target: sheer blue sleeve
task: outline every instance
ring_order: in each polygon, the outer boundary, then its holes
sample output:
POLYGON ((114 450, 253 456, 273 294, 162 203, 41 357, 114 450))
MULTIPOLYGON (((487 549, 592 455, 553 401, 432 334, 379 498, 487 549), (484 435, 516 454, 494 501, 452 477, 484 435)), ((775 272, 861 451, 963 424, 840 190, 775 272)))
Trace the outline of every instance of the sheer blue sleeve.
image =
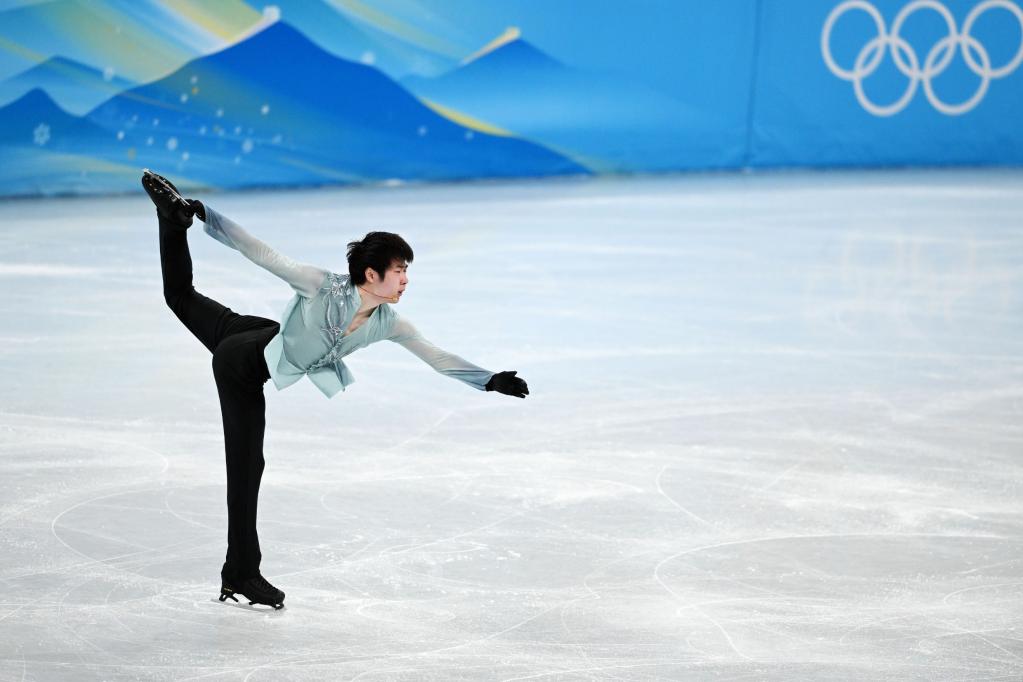
POLYGON ((299 295, 310 298, 316 295, 327 273, 324 269, 312 265, 299 263, 279 253, 268 245, 247 232, 238 224, 213 209, 204 202, 206 218, 203 231, 218 241, 242 253, 245 257, 287 282, 299 295))
POLYGON ((401 345, 428 364, 439 373, 457 379, 474 388, 483 391, 490 378, 494 373, 473 364, 458 356, 440 349, 425 339, 409 321, 399 317, 393 325, 391 334, 388 339, 401 345))

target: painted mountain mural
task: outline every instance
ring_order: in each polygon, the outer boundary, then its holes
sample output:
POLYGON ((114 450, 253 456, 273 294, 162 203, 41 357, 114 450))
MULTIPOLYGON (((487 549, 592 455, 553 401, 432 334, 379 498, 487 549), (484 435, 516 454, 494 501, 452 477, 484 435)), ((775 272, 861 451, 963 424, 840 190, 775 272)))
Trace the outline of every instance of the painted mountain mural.
POLYGON ((111 71, 104 72, 71 59, 62 57, 52 57, 43 63, 0 82, 0 105, 4 105, 19 98, 32 89, 39 88, 46 92, 60 107, 71 113, 78 115, 85 114, 103 101, 138 84, 119 76, 111 71))
POLYGON ((0 120, 17 117, 36 125, 21 125, 16 134, 3 140, 5 158, 43 157, 21 169, 0 169, 0 183, 18 193, 56 193, 46 188, 56 172, 60 180, 53 183, 61 192, 87 178, 92 187, 112 191, 134 191, 142 166, 160 169, 185 186, 237 187, 294 184, 357 183, 390 180, 446 180, 479 177, 510 177, 589 173, 585 167, 543 146, 509 136, 491 134, 451 121, 425 105, 376 68, 332 56, 284 22, 278 22, 237 45, 190 62, 163 79, 118 94, 77 120, 54 106, 52 101, 33 93, 0 111, 0 120), (40 126, 49 131, 46 136, 33 134, 40 126))
POLYGON ((96 152, 116 143, 116 135, 84 118, 75 116, 62 109, 41 88, 35 88, 13 103, 0 109, 0 185, 7 196, 67 194, 125 191, 133 167, 109 163, 93 156, 96 152))
MULTIPOLYGON (((163 5, 144 1, 109 3, 98 0, 83 2, 76 0, 49 0, 29 3, 0 12, 0 68, 5 77, 27 70, 53 56, 61 56, 92 67, 102 72, 112 68, 118 75, 137 82, 144 82, 170 72, 168 65, 179 65, 222 44, 208 32, 191 31, 163 5)), ((251 14, 258 20, 259 13, 252 10, 251 14)))
POLYGON ((436 78, 412 76, 399 80, 408 89, 432 105, 453 115, 460 114, 554 148, 596 171, 611 172, 678 169, 679 165, 710 167, 738 163, 744 150, 739 143, 732 149, 722 149, 720 125, 696 109, 639 84, 618 77, 570 68, 532 45, 513 27, 462 65, 436 78))
MULTIPOLYGON (((1021 163, 1023 140, 1018 122, 1023 104, 1023 68, 1013 58, 1021 45, 1011 11, 991 6, 970 30, 991 54, 991 86, 958 61, 939 78, 938 95, 957 105, 951 113, 919 89, 900 112, 878 117, 824 60, 820 40, 838 1, 793 3, 655 1, 638 3, 440 0, 0 0, 0 195, 139 192, 138 170, 150 165, 186 188, 299 185, 753 168, 1021 163)), ((866 88, 905 87, 905 77, 883 68, 866 88)), ((984 2, 946 3, 959 23, 984 2)), ((835 47, 858 44, 858 33, 835 28, 835 47)), ((891 19, 905 1, 874 2, 891 19)), ((840 63, 851 69, 855 47, 840 63)))
MULTIPOLYGON (((427 46, 407 40, 363 22, 357 23, 338 10, 336 5, 312 0, 274 0, 273 5, 281 18, 316 44, 336 56, 374 66, 393 79, 414 74, 434 76, 447 71, 457 65, 465 53, 441 38, 419 38, 419 43, 426 42, 427 46)), ((250 5, 266 13, 265 4, 248 0, 250 5)))
POLYGON ((49 95, 39 88, 35 88, 12 104, 0 110, 0 143, 6 148, 23 146, 26 141, 39 147, 60 152, 73 152, 80 145, 85 148, 104 145, 111 136, 108 131, 85 118, 72 115, 57 105, 49 95))

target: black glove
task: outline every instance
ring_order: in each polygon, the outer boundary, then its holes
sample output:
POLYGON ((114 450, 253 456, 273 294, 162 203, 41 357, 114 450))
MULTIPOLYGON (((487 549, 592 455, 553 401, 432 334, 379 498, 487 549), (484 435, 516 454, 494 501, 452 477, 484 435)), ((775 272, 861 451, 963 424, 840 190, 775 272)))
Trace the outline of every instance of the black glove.
POLYGON ((503 371, 492 376, 484 388, 488 391, 497 391, 501 393, 518 397, 523 398, 529 393, 528 386, 524 380, 515 376, 516 371, 503 371))

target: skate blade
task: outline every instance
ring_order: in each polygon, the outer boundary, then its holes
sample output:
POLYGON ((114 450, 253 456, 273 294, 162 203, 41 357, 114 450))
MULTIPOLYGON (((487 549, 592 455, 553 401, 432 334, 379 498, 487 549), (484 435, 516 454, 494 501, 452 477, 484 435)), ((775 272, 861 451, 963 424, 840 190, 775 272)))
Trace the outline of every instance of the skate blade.
MULTIPOLYGON (((219 600, 220 602, 224 602, 229 598, 236 602, 240 603, 238 599, 234 596, 236 592, 227 588, 222 588, 219 600)), ((272 603, 258 602, 250 600, 248 603, 249 606, 253 606, 258 604, 270 606, 275 610, 280 610, 284 608, 283 602, 272 603)))

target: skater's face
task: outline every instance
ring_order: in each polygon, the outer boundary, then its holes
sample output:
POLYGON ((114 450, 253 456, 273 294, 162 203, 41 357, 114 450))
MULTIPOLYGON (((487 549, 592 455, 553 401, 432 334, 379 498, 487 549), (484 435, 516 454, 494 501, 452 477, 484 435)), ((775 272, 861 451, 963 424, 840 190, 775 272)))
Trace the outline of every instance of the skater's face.
POLYGON ((371 292, 378 296, 385 298, 401 297, 408 283, 407 271, 408 265, 403 261, 392 261, 391 265, 385 273, 383 281, 372 268, 367 268, 366 273, 367 282, 371 292))

